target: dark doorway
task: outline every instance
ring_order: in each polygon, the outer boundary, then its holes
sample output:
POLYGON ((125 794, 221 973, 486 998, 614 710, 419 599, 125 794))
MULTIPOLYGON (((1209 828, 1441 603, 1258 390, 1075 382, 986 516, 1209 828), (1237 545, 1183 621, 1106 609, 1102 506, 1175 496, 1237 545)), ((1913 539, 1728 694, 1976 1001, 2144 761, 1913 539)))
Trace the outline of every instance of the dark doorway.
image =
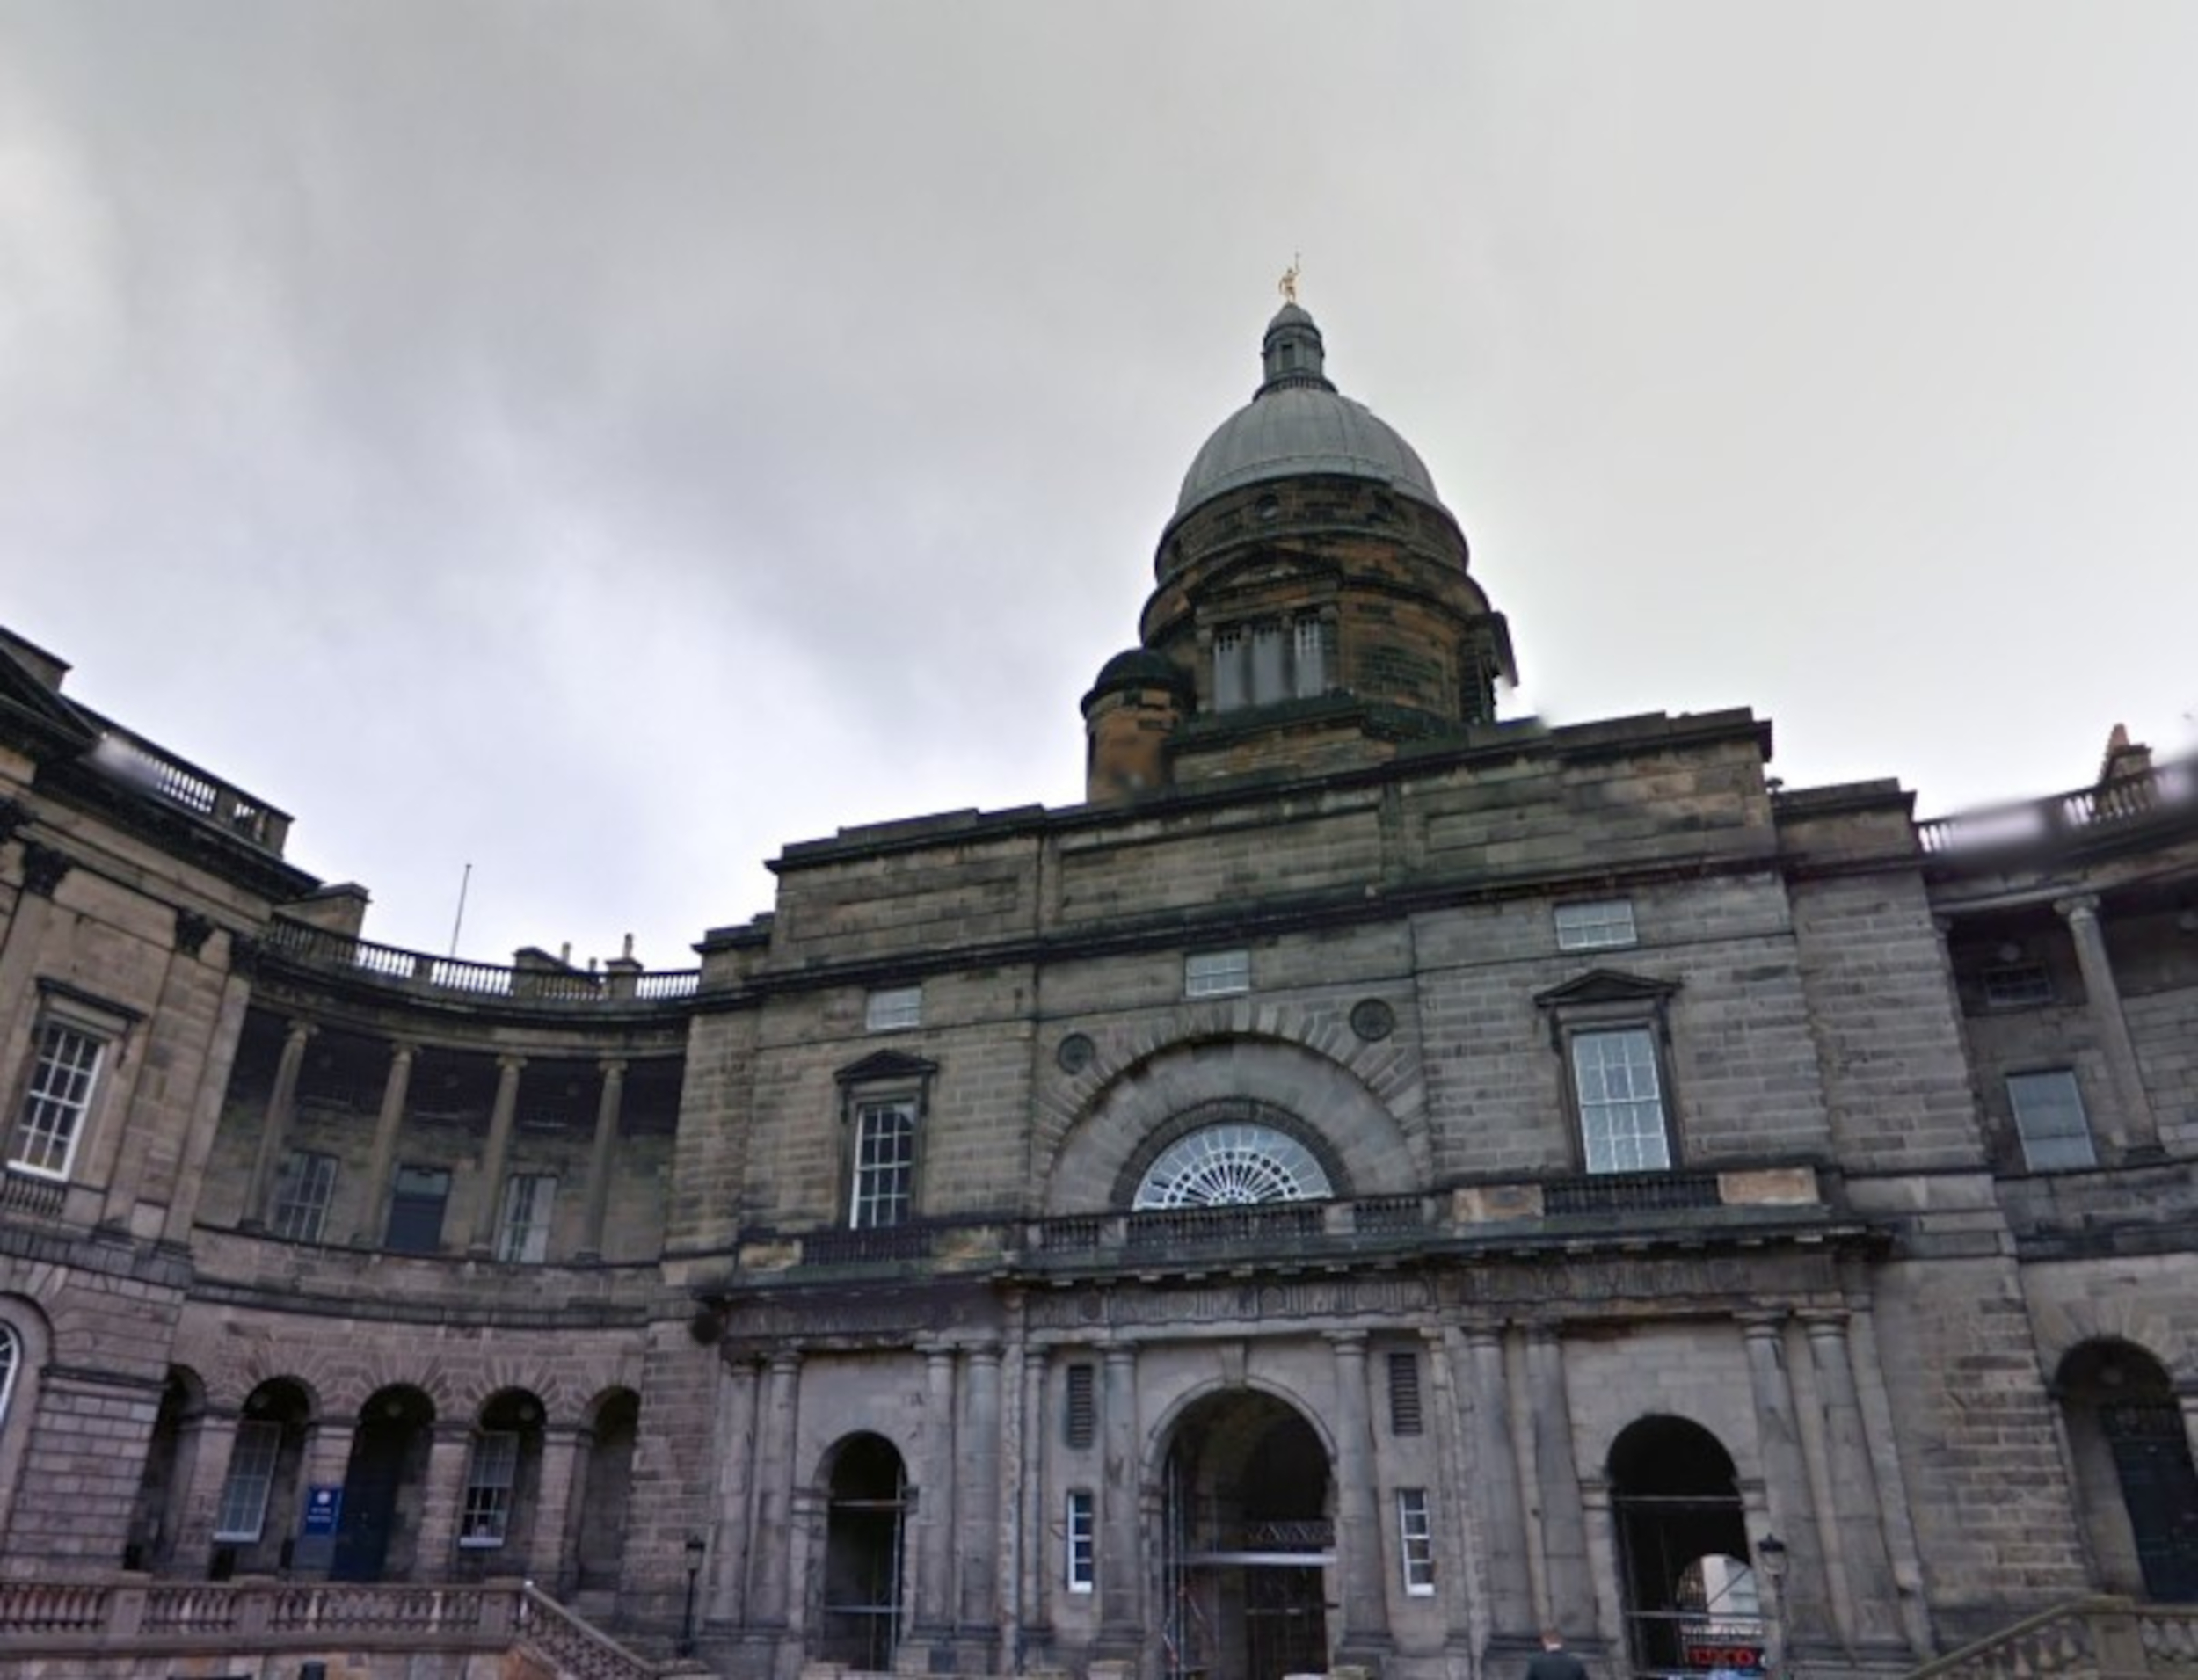
POLYGON ((902 1457, 890 1443, 874 1434, 847 1437, 833 1452, 829 1476, 819 1658, 862 1671, 892 1671, 900 1625, 906 1476, 902 1457))
POLYGON ((631 1391, 621 1389, 606 1395, 598 1402, 589 1445, 576 1538, 577 1588, 583 1592, 609 1589, 617 1587, 630 1492, 632 1459, 637 1437, 638 1399, 631 1391))
POLYGON ((203 1389, 195 1375, 177 1367, 168 1372, 148 1448, 122 1561, 126 1568, 160 1571, 172 1564, 178 1535, 178 1520, 195 1467, 196 1452, 204 1412, 203 1389))
POLYGON ((1630 1655, 1635 1673, 1660 1675, 1762 1667, 1765 1632, 1750 1558, 1744 1512, 1729 1455, 1710 1432, 1682 1418, 1662 1416, 1640 1420, 1623 1431, 1613 1444, 1609 1465, 1630 1655))
POLYGON ((1166 1461, 1161 1559, 1161 1655, 1169 1680, 1278 1680, 1286 1674, 1325 1671, 1330 1666, 1323 1585, 1334 1560, 1330 1466, 1324 1444, 1307 1421, 1282 1400, 1248 1390, 1233 1390, 1197 1402, 1175 1427, 1166 1461))
POLYGON ((2137 1594, 2157 1602, 2198 1602, 2198 1469, 2194 1468, 2187 1426, 2165 1368, 2152 1354, 2129 1342, 2104 1339, 2079 1345, 2062 1363, 2057 1387, 2064 1408, 2078 1487, 2105 1589, 2137 1594))
POLYGON ((416 1546, 420 1490, 424 1482, 433 1414, 433 1403, 417 1389, 400 1386, 382 1390, 369 1400, 360 1416, 346 1471, 331 1579, 368 1582, 403 1576, 411 1567, 416 1546))

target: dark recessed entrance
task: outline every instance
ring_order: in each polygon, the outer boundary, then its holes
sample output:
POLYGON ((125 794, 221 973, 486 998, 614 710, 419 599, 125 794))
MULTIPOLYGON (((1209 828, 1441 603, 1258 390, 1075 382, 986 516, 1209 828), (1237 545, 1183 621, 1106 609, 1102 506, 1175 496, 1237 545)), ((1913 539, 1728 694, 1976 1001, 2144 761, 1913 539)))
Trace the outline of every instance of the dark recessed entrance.
POLYGON ((1634 1673, 1668 1676, 1691 1671, 1759 1669, 1763 1665, 1765 1632, 1733 1463, 1716 1437, 1690 1421, 1662 1415, 1630 1425, 1613 1444, 1609 1465, 1625 1598, 1629 1650, 1634 1673))
POLYGON ((900 1626, 906 1480, 905 1465, 898 1451, 881 1436, 862 1433, 845 1439, 834 1451, 829 1476, 819 1658, 869 1672, 892 1672, 900 1626))
POLYGON ((404 1575, 411 1566, 433 1417, 433 1403, 418 1389, 398 1385, 377 1392, 361 1410, 346 1471, 330 1578, 368 1582, 404 1575))

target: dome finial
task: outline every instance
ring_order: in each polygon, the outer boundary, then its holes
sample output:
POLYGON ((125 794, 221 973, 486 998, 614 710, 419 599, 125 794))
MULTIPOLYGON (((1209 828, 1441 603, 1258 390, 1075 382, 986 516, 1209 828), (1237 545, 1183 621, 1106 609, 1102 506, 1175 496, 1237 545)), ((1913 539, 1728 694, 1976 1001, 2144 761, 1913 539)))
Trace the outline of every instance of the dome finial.
POLYGON ((1286 303, 1294 304, 1298 302, 1298 286, 1301 274, 1301 253, 1293 253, 1292 262, 1284 272, 1278 282, 1278 290, 1286 303))

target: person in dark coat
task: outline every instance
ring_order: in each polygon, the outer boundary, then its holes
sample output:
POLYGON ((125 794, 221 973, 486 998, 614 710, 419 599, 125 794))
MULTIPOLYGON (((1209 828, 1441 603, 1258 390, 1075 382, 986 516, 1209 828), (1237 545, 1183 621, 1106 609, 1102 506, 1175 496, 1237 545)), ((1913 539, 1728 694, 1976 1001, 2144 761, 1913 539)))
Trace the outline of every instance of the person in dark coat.
POLYGON ((1541 1633, 1542 1649, 1530 1659, 1525 1672, 1525 1680, 1589 1680, 1588 1670, 1581 1659, 1565 1648, 1561 1634, 1553 1627, 1541 1633))

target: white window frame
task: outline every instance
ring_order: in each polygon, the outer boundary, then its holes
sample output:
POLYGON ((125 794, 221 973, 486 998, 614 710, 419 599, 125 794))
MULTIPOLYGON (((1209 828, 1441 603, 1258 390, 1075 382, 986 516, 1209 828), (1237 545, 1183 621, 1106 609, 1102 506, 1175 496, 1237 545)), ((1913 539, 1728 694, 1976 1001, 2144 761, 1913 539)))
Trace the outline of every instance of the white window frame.
POLYGON ((849 1229, 884 1228, 906 1224, 913 1217, 918 1144, 921 1114, 920 1098, 914 1094, 858 1096, 853 1104, 848 1217, 849 1229), (897 1150, 891 1158, 872 1154, 884 1145, 884 1127, 890 1119, 897 1150))
POLYGON ((1066 1590, 1073 1594, 1090 1594, 1095 1590, 1095 1497, 1089 1489, 1073 1489, 1066 1494, 1064 1534, 1064 1577, 1066 1590))
POLYGON ((911 1030, 922 1025, 922 987, 919 985, 875 989, 867 993, 865 1003, 865 1030, 873 1033, 911 1030))
POLYGON ((546 1259, 559 1180, 556 1175, 542 1173, 512 1174, 506 1181, 499 1208, 495 1249, 496 1260, 506 1263, 540 1263, 546 1259))
POLYGON ((1656 1032, 1651 1024, 1645 1023, 1583 1029, 1570 1034, 1567 1050, 1582 1144, 1584 1170, 1590 1175, 1667 1171, 1673 1166, 1670 1108, 1665 1097, 1656 1032), (1653 1129, 1641 1122, 1653 1116, 1653 1129))
POLYGON ((2007 1075, 2005 1082, 2009 1105, 2027 1169, 2033 1172, 2080 1170, 2098 1166, 2095 1141, 2075 1071, 2066 1067, 2033 1070, 2007 1075), (2064 1123, 2072 1113, 2073 1128, 2064 1123))
POLYGON ((1553 908, 1553 921, 1558 949, 1567 951, 1622 949, 1638 944, 1638 933, 1632 899, 1622 898, 1557 904, 1553 908))
POLYGON ((278 1180, 271 1233, 279 1238, 309 1243, 323 1241, 338 1171, 338 1158, 332 1153, 295 1148, 286 1154, 278 1180))
POLYGON ((23 1093, 9 1134, 8 1169, 49 1181, 67 1182, 86 1131, 113 1038, 72 1016, 49 1012, 40 1017, 33 1032, 23 1093))
POLYGON ((493 1549, 506 1544, 517 1484, 521 1436, 514 1430, 479 1430, 475 1435, 469 1460, 462 1508, 458 1545, 463 1549, 493 1549))
POLYGON ((1199 999, 1244 994, 1252 989, 1251 955, 1248 949, 1189 953, 1184 959, 1183 993, 1186 999, 1199 999))
POLYGON ((269 1420, 245 1420, 237 1423, 228 1468, 217 1507, 213 1540, 218 1543, 256 1543, 264 1532, 266 1514, 279 1467, 284 1433, 283 1422, 269 1420))
POLYGON ((1395 1490, 1402 1587, 1408 1596, 1432 1596, 1436 1591, 1434 1544, 1430 1498, 1424 1487, 1401 1487, 1395 1490))
POLYGON ((1334 638, 1332 620, 1319 612, 1303 612, 1248 620, 1216 629, 1211 642, 1212 709, 1223 713, 1291 699, 1314 698, 1328 692, 1333 680, 1334 638))
POLYGON ((0 1320, 0 1429, 5 1426, 15 1392, 18 1375, 25 1362, 25 1349, 23 1339, 11 1324, 0 1320))

